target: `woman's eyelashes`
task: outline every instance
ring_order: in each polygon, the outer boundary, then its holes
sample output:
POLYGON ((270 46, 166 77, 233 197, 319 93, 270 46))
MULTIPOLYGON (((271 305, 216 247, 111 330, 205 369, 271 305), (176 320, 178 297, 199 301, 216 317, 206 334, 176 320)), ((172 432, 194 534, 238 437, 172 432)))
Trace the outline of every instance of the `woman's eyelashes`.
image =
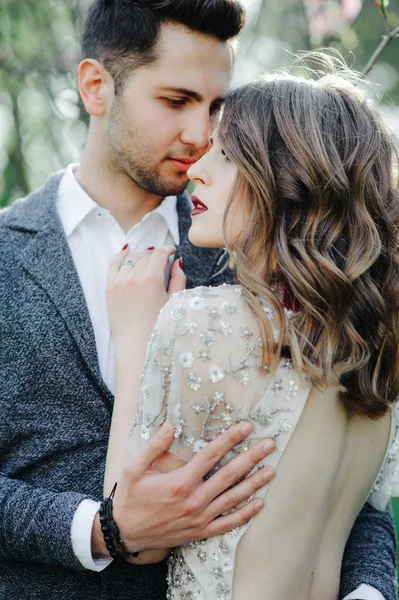
POLYGON ((208 151, 209 153, 212 149, 216 155, 219 151, 227 161, 229 158, 223 148, 217 142, 216 146, 214 143, 214 139, 212 136, 209 140, 209 144, 208 151))

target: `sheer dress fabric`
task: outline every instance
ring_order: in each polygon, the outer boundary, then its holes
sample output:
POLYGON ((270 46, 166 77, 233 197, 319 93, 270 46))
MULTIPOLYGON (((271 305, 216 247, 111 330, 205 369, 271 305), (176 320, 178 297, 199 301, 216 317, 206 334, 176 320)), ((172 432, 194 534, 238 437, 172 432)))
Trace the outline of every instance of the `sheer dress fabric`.
MULTIPOLYGON (((176 293, 162 310, 155 325, 147 350, 146 364, 143 373, 137 415, 129 440, 129 451, 135 454, 166 419, 175 425, 175 438, 171 451, 180 459, 188 461, 219 434, 241 420, 250 421, 254 428, 252 434, 224 458, 216 469, 261 438, 272 437, 276 440, 277 450, 255 468, 260 468, 268 464, 276 468, 298 422, 310 391, 310 381, 295 372, 290 359, 282 358, 276 371, 271 373, 267 367, 261 368, 261 342, 255 317, 243 299, 240 286, 224 285, 216 288, 200 287, 176 293)), ((169 559, 168 600, 231 600, 235 559, 238 543, 252 521, 223 535, 192 543, 176 548, 169 559)), ((396 471, 398 445, 397 436, 397 419, 395 410, 392 417, 391 438, 382 468, 368 501, 382 511, 388 503, 396 471)), ((272 307, 266 301, 260 300, 275 337, 279 335, 278 323, 272 307)), ((262 498, 266 496, 269 486, 265 486, 255 495, 262 498)), ((285 309, 285 319, 292 318, 292 313, 285 309)))

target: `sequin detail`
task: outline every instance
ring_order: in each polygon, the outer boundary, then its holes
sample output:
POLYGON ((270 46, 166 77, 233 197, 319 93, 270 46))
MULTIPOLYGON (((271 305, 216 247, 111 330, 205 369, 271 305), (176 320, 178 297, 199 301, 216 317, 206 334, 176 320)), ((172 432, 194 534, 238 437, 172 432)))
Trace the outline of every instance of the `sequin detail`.
MULTIPOLYGON (((256 321, 244 300, 239 286, 223 286, 216 288, 201 287, 177 293, 162 310, 149 344, 135 423, 132 429, 132 438, 137 448, 149 438, 166 419, 174 424, 175 438, 171 451, 179 458, 189 460, 203 449, 217 436, 239 421, 248 421, 254 426, 253 434, 236 446, 203 479, 208 479, 229 460, 240 453, 247 452, 256 439, 269 436, 276 440, 277 450, 259 464, 246 476, 269 464, 276 467, 299 419, 310 389, 310 383, 296 374, 291 359, 283 358, 274 372, 262 363, 262 343, 256 321)), ((231 600, 235 559, 238 543, 250 526, 250 522, 223 535, 195 542, 176 548, 169 558, 167 600, 231 600)), ((377 481, 374 492, 384 494, 396 468, 399 445, 392 445, 381 476, 377 481)), ((260 302, 270 324, 270 337, 278 340, 280 334, 277 311, 265 299, 260 302)), ((264 498, 268 488, 267 484, 255 496, 264 498)), ((287 326, 291 315, 286 312, 287 326)))

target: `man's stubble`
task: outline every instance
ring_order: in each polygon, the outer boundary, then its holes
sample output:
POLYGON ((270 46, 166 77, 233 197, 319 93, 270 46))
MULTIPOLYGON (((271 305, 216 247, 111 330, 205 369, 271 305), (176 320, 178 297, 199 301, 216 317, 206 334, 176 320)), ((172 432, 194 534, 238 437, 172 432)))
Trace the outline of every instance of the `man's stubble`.
POLYGON ((180 178, 180 182, 175 178, 162 176, 160 172, 162 161, 155 162, 154 157, 157 153, 157 148, 152 147, 152 142, 140 129, 139 124, 127 119, 124 112, 122 99, 115 95, 112 105, 107 134, 112 164, 110 165, 112 170, 126 175, 137 185, 151 194, 162 197, 181 194, 186 188, 188 181, 186 177, 180 178))

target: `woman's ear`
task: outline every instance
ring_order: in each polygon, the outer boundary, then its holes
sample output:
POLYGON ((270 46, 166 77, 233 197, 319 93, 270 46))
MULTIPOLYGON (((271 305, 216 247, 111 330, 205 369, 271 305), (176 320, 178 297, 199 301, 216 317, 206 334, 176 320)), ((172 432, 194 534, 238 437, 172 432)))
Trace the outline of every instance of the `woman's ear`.
POLYGON ((108 106, 112 100, 114 93, 114 83, 110 74, 100 62, 94 59, 84 59, 80 64, 78 68, 78 82, 80 95, 87 111, 92 116, 100 116, 106 113, 108 106))

